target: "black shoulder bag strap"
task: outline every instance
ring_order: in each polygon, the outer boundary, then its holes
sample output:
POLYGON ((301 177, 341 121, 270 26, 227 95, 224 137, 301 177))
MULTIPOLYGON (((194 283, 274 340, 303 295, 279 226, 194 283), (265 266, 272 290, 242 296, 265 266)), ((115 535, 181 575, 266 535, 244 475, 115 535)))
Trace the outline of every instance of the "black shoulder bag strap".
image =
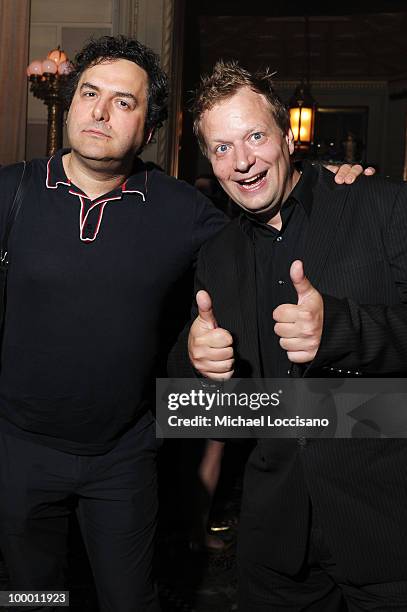
POLYGON ((23 169, 20 181, 7 217, 6 225, 0 251, 0 328, 2 327, 5 313, 6 291, 7 272, 9 263, 8 250, 8 241, 11 230, 20 210, 26 191, 30 176, 31 170, 31 164, 24 161, 23 169))

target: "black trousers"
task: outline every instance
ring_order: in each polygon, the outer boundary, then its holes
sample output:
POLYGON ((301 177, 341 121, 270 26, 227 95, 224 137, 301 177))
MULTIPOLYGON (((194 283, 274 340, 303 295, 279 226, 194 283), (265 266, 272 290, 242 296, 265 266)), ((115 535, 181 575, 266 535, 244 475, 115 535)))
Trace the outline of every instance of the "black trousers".
MULTIPOLYGON (((10 574, 11 588, 15 590, 61 590, 64 586, 64 577, 67 554, 67 536, 69 516, 74 505, 94 576, 101 612, 159 612, 157 594, 152 575, 152 562, 157 510, 156 463, 157 444, 151 415, 145 415, 132 430, 128 431, 110 452, 99 456, 79 456, 69 454, 0 433, 0 547, 10 574)), ((37 607, 32 609, 50 612, 50 608, 37 607)))
MULTIPOLYGON (((407 612, 407 581, 385 582, 374 584, 351 584, 342 577, 325 543, 322 530, 315 525, 311 528, 307 558, 300 572, 294 576, 283 574, 276 569, 256 561, 254 551, 239 547, 239 612, 387 612, 400 611, 407 612)), ((239 527, 244 530, 244 523, 239 527)))

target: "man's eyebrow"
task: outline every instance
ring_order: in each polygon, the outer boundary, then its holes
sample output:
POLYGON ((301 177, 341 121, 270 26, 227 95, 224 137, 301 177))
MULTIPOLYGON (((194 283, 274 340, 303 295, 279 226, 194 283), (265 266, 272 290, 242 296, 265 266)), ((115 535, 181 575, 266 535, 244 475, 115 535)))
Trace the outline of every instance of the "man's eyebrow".
POLYGON ((100 91, 100 89, 96 86, 89 82, 83 82, 81 85, 80 89, 88 88, 96 91, 100 91))
MULTIPOLYGON (((137 103, 138 101, 135 95, 129 92, 114 91, 114 95, 117 96, 127 98, 132 100, 137 103)), ((86 82, 82 83, 80 88, 81 90, 85 88, 91 89, 98 92, 101 91, 99 87, 89 82, 86 82)))
MULTIPOLYGON (((258 124, 252 127, 251 127, 245 132, 244 137, 246 137, 253 133, 261 132, 268 128, 264 125, 258 124)), ((218 138, 216 135, 215 137, 210 140, 215 144, 225 143, 229 141, 228 140, 224 138, 218 138)))
POLYGON ((126 98, 131 99, 136 102, 137 102, 137 99, 135 95, 129 92, 125 92, 115 91, 114 94, 119 97, 123 97, 126 98))

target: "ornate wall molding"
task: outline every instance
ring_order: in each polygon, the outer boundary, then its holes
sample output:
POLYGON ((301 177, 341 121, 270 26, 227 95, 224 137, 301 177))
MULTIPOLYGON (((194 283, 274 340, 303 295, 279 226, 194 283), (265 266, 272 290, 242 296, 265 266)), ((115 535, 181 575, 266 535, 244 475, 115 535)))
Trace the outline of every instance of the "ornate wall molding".
POLYGON ((139 0, 133 0, 134 7, 133 8, 133 28, 135 28, 138 20, 139 8, 139 0))
POLYGON ((143 157, 155 162, 170 174, 176 175, 178 166, 179 120, 181 93, 183 24, 184 18, 184 0, 113 0, 113 7, 115 18, 115 33, 135 36, 139 40, 151 48, 160 55, 162 67, 169 76, 170 84, 169 119, 157 133, 154 142, 148 146, 143 157))
POLYGON ((128 36, 136 36, 137 21, 139 6, 139 0, 113 0, 112 4, 113 20, 113 31, 114 35, 121 34, 128 36))
MULTIPOLYGON (((352 81, 348 80, 334 81, 312 80, 310 84, 312 88, 318 89, 319 88, 326 90, 334 89, 359 90, 363 89, 384 90, 388 88, 388 81, 371 81, 367 80, 361 81, 352 81)), ((298 83, 298 81, 290 80, 280 80, 276 79, 274 83, 277 89, 290 89, 294 90, 298 83)))
POLYGON ((168 145, 171 127, 171 117, 173 110, 173 83, 172 79, 173 75, 172 64, 173 39, 174 11, 174 0, 164 0, 163 8, 162 33, 161 66, 170 78, 169 118, 165 125, 158 132, 157 155, 157 163, 168 172, 172 174, 171 162, 168 158, 168 145))

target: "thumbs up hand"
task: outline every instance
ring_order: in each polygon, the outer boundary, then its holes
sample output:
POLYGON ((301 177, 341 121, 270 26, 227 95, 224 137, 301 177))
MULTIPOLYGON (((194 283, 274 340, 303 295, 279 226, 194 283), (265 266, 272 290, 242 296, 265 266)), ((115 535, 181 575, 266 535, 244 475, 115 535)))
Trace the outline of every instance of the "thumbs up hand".
POLYGON ((204 376, 216 380, 226 380, 231 378, 233 374, 234 357, 233 344, 233 339, 230 333, 226 330, 218 327, 212 306, 211 296, 205 291, 201 290, 197 293, 196 298, 198 309, 198 315, 192 325, 189 333, 188 344, 189 356, 193 367, 204 376))
POLYGON ((312 285, 304 273, 302 261, 296 259, 290 267, 290 276, 297 293, 298 301, 297 305, 289 304, 281 304, 273 311, 273 318, 276 322, 274 329, 275 333, 280 337, 280 346, 287 351, 288 359, 294 363, 308 363, 314 359, 320 345, 323 327, 323 319, 324 311, 323 300, 320 294, 312 285))

